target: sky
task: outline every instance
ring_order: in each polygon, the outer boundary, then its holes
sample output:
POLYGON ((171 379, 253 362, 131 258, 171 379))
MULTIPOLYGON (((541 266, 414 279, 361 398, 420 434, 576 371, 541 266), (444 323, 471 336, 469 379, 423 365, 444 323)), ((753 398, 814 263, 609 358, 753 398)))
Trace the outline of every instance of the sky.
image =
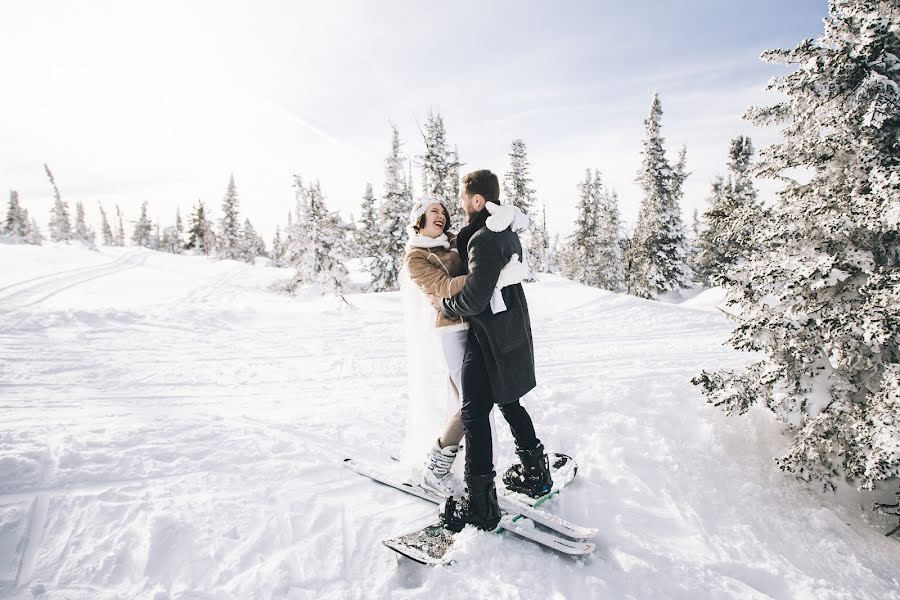
MULTIPOLYGON (((538 202, 546 205, 550 233, 568 234, 576 215, 577 186, 586 168, 598 169, 618 195, 623 219, 634 222, 642 196, 636 183, 645 119, 654 92, 660 95, 664 112, 662 130, 672 161, 682 143, 686 146, 688 172, 682 209, 687 224, 696 208, 703 212, 712 178, 723 172, 730 138, 748 134, 758 149, 778 140, 778 130, 757 128, 740 118, 748 106, 770 104, 779 98, 766 90, 767 82, 787 69, 758 60, 764 49, 792 47, 821 33, 827 0, 633 0, 629 2, 455 1, 230 2, 33 1, 3 0, 0 17, 0 190, 18 190, 22 202, 45 228, 53 195, 42 165, 49 164, 64 200, 83 202, 90 221, 99 222, 98 201, 110 212, 117 203, 132 221, 144 200, 163 227, 174 222, 176 207, 186 216, 199 198, 217 215, 230 175, 234 174, 242 211, 269 242, 277 224, 284 226, 293 203, 292 175, 320 181, 329 208, 357 216, 367 181, 380 193, 393 122, 398 128, 418 186, 421 180, 415 157, 424 151, 422 132, 429 110, 440 112, 466 171, 488 167, 501 177, 508 170, 510 142, 518 137, 526 142, 538 202)), ((772 182, 759 182, 760 193, 769 200, 778 189, 772 182)))

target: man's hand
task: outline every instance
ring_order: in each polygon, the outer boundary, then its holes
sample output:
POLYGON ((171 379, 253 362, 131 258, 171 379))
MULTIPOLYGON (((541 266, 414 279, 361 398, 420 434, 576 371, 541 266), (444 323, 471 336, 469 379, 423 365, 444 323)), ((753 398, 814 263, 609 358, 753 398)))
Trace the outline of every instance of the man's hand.
POLYGON ((441 301, 442 299, 432 294, 429 294, 429 299, 432 305, 439 314, 442 312, 441 307, 441 301))

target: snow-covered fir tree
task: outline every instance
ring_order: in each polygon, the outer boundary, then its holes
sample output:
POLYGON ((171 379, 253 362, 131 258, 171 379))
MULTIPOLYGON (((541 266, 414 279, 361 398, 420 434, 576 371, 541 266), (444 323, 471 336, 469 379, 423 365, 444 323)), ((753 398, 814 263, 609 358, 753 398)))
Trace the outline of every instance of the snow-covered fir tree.
POLYGON ((503 186, 503 202, 511 204, 519 209, 530 217, 529 227, 521 236, 523 246, 528 254, 528 261, 534 270, 541 270, 542 255, 546 252, 546 231, 542 231, 543 221, 539 220, 536 210, 535 190, 531 187, 532 181, 525 142, 519 138, 512 141, 509 155, 510 161, 510 170, 504 175, 503 186))
POLYGON ((347 228, 342 223, 337 213, 328 211, 319 182, 310 185, 307 191, 306 222, 304 235, 306 242, 306 250, 299 255, 292 287, 311 284, 320 284, 324 290, 340 296, 350 283, 346 264, 350 257, 350 246, 347 237, 347 228))
POLYGON ((160 250, 163 248, 162 239, 162 229, 160 224, 158 220, 157 220, 151 229, 151 231, 148 248, 155 250, 160 250))
POLYGON ((310 208, 309 191, 300 175, 293 175, 293 186, 295 197, 295 214, 288 213, 288 224, 286 232, 284 259, 285 264, 295 267, 298 271, 298 276, 294 278, 299 282, 314 278, 313 270, 306 272, 304 258, 309 248, 307 237, 308 233, 308 223, 310 208), (304 271, 301 275, 300 271, 304 271))
POLYGON ((778 178, 786 184, 764 225, 758 229, 766 249, 733 268, 727 290, 727 303, 740 317, 730 341, 735 348, 754 352, 758 359, 744 369, 704 372, 694 379, 710 402, 732 413, 744 413, 756 402, 765 406, 793 429, 793 445, 778 461, 781 468, 803 479, 853 478, 860 487, 897 491, 900 465, 900 197, 900 4, 874 0, 831 0, 823 34, 792 49, 764 52, 764 60, 791 66, 793 71, 769 84, 787 98, 772 106, 749 109, 747 117, 758 125, 780 124, 783 141, 763 150, 754 172, 763 177, 778 178))
POLYGON ((7 235, 13 236, 23 240, 27 234, 29 226, 27 218, 27 214, 21 206, 19 200, 19 196, 17 191, 11 189, 6 216, 3 226, 2 232, 7 235))
POLYGON ((744 136, 739 136, 731 141, 728 164, 728 172, 725 178, 717 177, 712 183, 709 206, 703 217, 705 226, 699 233, 695 243, 696 249, 696 274, 705 285, 722 285, 728 282, 730 270, 738 263, 744 260, 753 252, 761 250, 756 247, 754 232, 764 218, 764 210, 755 190, 750 173, 753 150, 751 140, 744 136))
POLYGON ((563 275, 575 281, 589 285, 596 285, 595 243, 597 238, 597 222, 598 210, 595 204, 596 198, 593 192, 594 182, 590 169, 585 169, 585 179, 578 184, 578 193, 579 197, 576 220, 573 233, 569 237, 560 261, 563 275))
POLYGON ((614 190, 602 185, 600 173, 595 170, 594 185, 593 193, 595 197, 594 204, 598 211, 594 261, 596 270, 596 285, 601 288, 613 291, 618 291, 624 287, 624 274, 621 244, 620 221, 617 195, 614 190))
POLYGON ((631 267, 635 270, 629 275, 631 293, 646 298, 655 298, 661 293, 690 287, 693 274, 688 264, 689 251, 680 210, 683 183, 687 176, 685 169, 686 152, 682 147, 677 163, 673 166, 666 157, 661 129, 662 107, 658 94, 654 94, 648 117, 644 120, 645 130, 642 165, 636 180, 644 193, 632 244, 631 267))
POLYGON ((190 218, 190 227, 188 231, 188 238, 184 246, 185 250, 190 250, 196 253, 202 253, 208 255, 214 250, 213 241, 212 225, 206 213, 205 207, 202 200, 198 200, 193 213, 190 218))
POLYGON ((109 223, 107 215, 101 203, 98 202, 99 209, 101 214, 101 230, 103 238, 103 245, 108 246, 115 246, 115 236, 109 223))
POLYGON ((183 252, 185 245, 185 234, 183 221, 180 212, 180 207, 176 207, 176 214, 174 238, 175 253, 180 254, 183 252))
POLYGON ((367 182, 361 204, 361 215, 358 228, 356 230, 354 235, 357 252, 359 257, 366 258, 375 256, 379 250, 379 231, 377 217, 378 209, 372 185, 373 184, 367 182))
POLYGON ((96 248, 96 235, 93 229, 86 224, 85 217, 85 213, 82 202, 78 201, 76 204, 76 216, 74 232, 74 239, 81 242, 91 248, 96 248))
MULTIPOLYGON (((45 239, 35 218, 30 218, 30 224, 25 235, 25 239, 26 243, 40 246, 45 239)), ((29 217, 26 209, 22 208, 27 222, 29 217)))
POLYGON ((241 233, 238 213, 239 201, 233 175, 231 175, 222 203, 222 217, 219 222, 219 231, 217 235, 217 243, 218 257, 226 259, 241 259, 243 254, 241 233))
POLYGON ((125 244, 125 236, 123 216, 120 207, 116 204, 116 218, 117 222, 115 234, 115 246, 123 247, 125 244))
POLYGON ((51 217, 49 226, 50 238, 53 242, 64 241, 69 241, 72 237, 72 228, 67 204, 62 199, 54 178, 48 166, 44 164, 45 171, 51 184, 54 194, 54 204, 51 210, 51 217))
POLYGON ((281 235, 281 230, 280 225, 276 225, 276 228, 272 243, 272 250, 269 257, 268 266, 280 267, 284 266, 285 245, 281 235))
POLYGON ((139 218, 135 223, 132 238, 134 245, 144 247, 152 247, 153 227, 148 214, 148 201, 143 201, 139 218))
POLYGON ((242 258, 247 262, 253 264, 256 258, 266 256, 266 250, 264 241, 252 225, 248 217, 245 221, 242 234, 243 238, 241 244, 243 254, 242 258))
POLYGON ((412 200, 403 169, 403 160, 400 155, 400 142, 398 130, 392 125, 391 151, 385 160, 385 179, 383 193, 377 219, 378 223, 377 237, 373 238, 374 259, 370 262, 369 269, 370 278, 369 289, 376 292, 396 290, 399 286, 399 274, 405 254, 405 246, 408 235, 407 229, 412 208, 412 200))
POLYGON ((535 272, 551 272, 549 260, 550 244, 549 233, 547 228, 546 213, 546 206, 542 203, 539 218, 536 213, 530 222, 531 234, 529 249, 531 260, 530 267, 535 272))
MULTIPOLYGON (((463 224, 465 216, 459 208, 457 200, 458 188, 459 161, 455 153, 450 152, 447 140, 447 135, 443 120, 440 114, 429 110, 427 117, 424 135, 425 153, 419 157, 422 166, 423 196, 441 198, 444 202, 450 215, 452 230, 457 231, 463 224)), ((387 196, 383 196, 383 202, 387 201, 387 196)))

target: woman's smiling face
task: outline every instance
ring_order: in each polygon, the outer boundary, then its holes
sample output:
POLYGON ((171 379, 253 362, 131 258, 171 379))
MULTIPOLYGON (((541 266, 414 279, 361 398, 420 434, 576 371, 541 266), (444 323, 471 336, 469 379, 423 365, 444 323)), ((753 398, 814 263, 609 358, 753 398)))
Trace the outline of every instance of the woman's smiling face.
POLYGON ((428 237, 435 238, 444 233, 444 229, 449 220, 449 216, 441 203, 432 203, 426 208, 425 215, 425 226, 421 229, 420 233, 428 237))

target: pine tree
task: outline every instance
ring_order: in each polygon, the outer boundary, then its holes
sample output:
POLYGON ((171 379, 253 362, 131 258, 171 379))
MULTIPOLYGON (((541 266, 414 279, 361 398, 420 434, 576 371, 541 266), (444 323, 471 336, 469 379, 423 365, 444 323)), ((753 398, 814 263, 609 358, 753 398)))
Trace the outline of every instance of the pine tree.
POLYGON ((2 233, 24 239, 27 234, 28 227, 27 214, 21 206, 19 200, 18 192, 11 189, 8 208, 3 228, 2 233))
MULTIPOLYGON (((458 206, 457 198, 458 190, 458 175, 460 164, 455 154, 451 154, 448 147, 446 131, 443 120, 440 113, 434 113, 429 110, 424 135, 425 153, 419 157, 422 164, 423 190, 424 196, 440 198, 444 203, 450 215, 451 229, 458 230, 463 222, 464 216, 458 206)), ((386 195, 382 201, 388 200, 386 195)))
POLYGON ((202 253, 208 256, 213 249, 212 242, 212 226, 206 214, 205 207, 202 201, 198 200, 197 204, 194 208, 194 212, 191 216, 191 224, 188 233, 188 239, 184 246, 185 250, 192 250, 198 253, 202 253))
POLYGON ((734 267, 727 288, 727 302, 741 317, 729 341, 735 348, 755 352, 758 359, 744 369, 704 372, 694 379, 710 402, 732 413, 744 413, 758 401, 793 428, 793 446, 778 461, 781 468, 803 479, 848 477, 869 490, 879 483, 896 492, 900 469, 900 295, 900 144, 900 37, 900 7, 894 2, 870 0, 831 0, 823 34, 816 40, 805 40, 793 49, 764 52, 763 60, 793 66, 793 71, 769 84, 787 98, 773 106, 749 109, 747 117, 758 125, 781 124, 783 141, 765 149, 753 173, 785 182, 770 216, 757 230, 766 249, 734 267), (806 174, 803 183, 791 177, 798 171, 806 174))
POLYGON ((86 245, 90 248, 96 248, 96 235, 93 229, 86 224, 85 218, 85 214, 82 202, 76 202, 76 218, 74 234, 74 239, 78 240, 86 245))
POLYGON ((535 192, 531 185, 533 181, 530 175, 530 165, 528 161, 526 146, 523 140, 517 139, 512 141, 509 155, 510 161, 510 170, 505 174, 503 183, 504 203, 510 204, 518 208, 526 214, 530 215, 535 201, 535 192))
POLYGON ((117 225, 115 235, 115 246, 122 247, 125 245, 125 236, 123 220, 123 216, 120 207, 116 204, 117 225))
POLYGON ((621 247, 620 220, 617 195, 614 191, 602 186, 600 173, 595 170, 594 187, 594 194, 596 198, 593 204, 598 208, 597 225, 597 232, 595 244, 594 263, 597 270, 596 279, 597 287, 613 291, 618 291, 624 287, 624 277, 623 260, 621 247))
POLYGON ((172 253, 179 254, 183 253, 185 247, 184 228, 182 218, 180 212, 180 207, 176 207, 176 216, 173 239, 173 248, 172 253))
POLYGON ((546 206, 542 204, 540 213, 541 217, 539 221, 535 218, 530 221, 531 230, 531 237, 529 249, 531 257, 531 261, 530 266, 534 272, 550 272, 549 254, 550 250, 550 242, 546 219, 546 206))
POLYGON ((99 209, 101 214, 101 221, 102 219, 101 227, 103 239, 103 244, 106 246, 115 246, 115 237, 110 226, 108 219, 102 204, 98 202, 99 209))
POLYGON ((253 265, 257 257, 264 257, 266 254, 265 244, 263 240, 252 225, 249 218, 245 218, 243 232, 243 236, 241 244, 242 252, 242 259, 253 265))
POLYGON ((306 199, 306 225, 304 235, 306 242, 305 250, 294 265, 296 270, 292 287, 308 284, 321 284, 324 291, 329 291, 340 296, 350 283, 346 265, 349 255, 349 245, 346 238, 346 230, 337 214, 329 212, 326 207, 320 184, 316 182, 308 187, 306 199))
POLYGON ((378 251, 378 222, 376 217, 377 211, 376 201, 371 183, 366 183, 366 188, 362 200, 360 226, 356 231, 354 236, 358 254, 362 258, 374 257, 378 251))
POLYGON ((45 171, 49 179, 54 192, 54 205, 51 210, 50 231, 51 241, 57 242, 70 240, 72 236, 70 219, 67 204, 63 202, 53 176, 48 166, 44 164, 45 171))
POLYGON ((593 192, 594 182, 590 169, 585 169, 585 180, 578 184, 579 199, 577 216, 574 229, 568 240, 562 262, 563 276, 587 285, 596 285, 595 243, 597 236, 597 208, 595 204, 596 198, 593 192))
POLYGON ((399 286, 399 274, 405 254, 405 246, 408 236, 408 226, 413 203, 403 170, 403 163, 400 153, 400 142, 398 130, 392 124, 392 136, 391 151, 385 161, 385 177, 384 190, 378 216, 378 236, 374 242, 375 257, 370 263, 369 269, 370 279, 369 289, 377 292, 396 290, 399 286))
POLYGON ((658 94, 654 94, 649 115, 644 121, 646 131, 642 150, 643 160, 637 179, 644 193, 633 241, 632 273, 630 279, 632 293, 645 298, 656 298, 659 293, 690 287, 693 274, 687 263, 689 252, 680 211, 680 204, 683 183, 687 176, 685 169, 686 151, 682 148, 675 166, 671 165, 665 155, 664 140, 661 134, 662 109, 658 94))
POLYGON ((280 226, 276 225, 276 229, 272 244, 272 250, 268 266, 283 267, 284 263, 285 245, 282 239, 280 226))
POLYGON ((233 175, 231 175, 221 208, 223 215, 220 221, 219 233, 217 237, 218 251, 218 257, 226 259, 240 259, 242 255, 241 242, 241 235, 238 211, 239 202, 233 175))
POLYGON ((708 210, 704 214, 705 227, 696 240, 697 253, 696 260, 697 274, 703 283, 709 285, 725 285, 730 279, 729 272, 735 265, 744 260, 752 253, 761 250, 756 247, 754 232, 764 218, 764 209, 759 201, 750 174, 753 147, 749 138, 740 136, 732 140, 729 155, 727 178, 717 177, 712 184, 708 210))
POLYGON ((144 247, 151 247, 152 243, 153 227, 148 215, 148 201, 143 201, 141 208, 140 218, 135 223, 132 238, 134 245, 144 247))
MULTIPOLYGON (((44 240, 44 237, 36 220, 37 219, 31 218, 29 226, 25 235, 25 239, 26 243, 34 245, 41 245, 44 240)), ((27 223, 28 219, 27 210, 23 208, 24 217, 27 223)))
POLYGON ((314 277, 314 271, 309 271, 305 266, 304 258, 310 246, 308 239, 308 228, 310 208, 309 192, 300 175, 295 175, 293 185, 295 196, 295 217, 288 213, 288 223, 284 257, 285 264, 295 267, 298 272, 297 282, 301 283, 314 277))

